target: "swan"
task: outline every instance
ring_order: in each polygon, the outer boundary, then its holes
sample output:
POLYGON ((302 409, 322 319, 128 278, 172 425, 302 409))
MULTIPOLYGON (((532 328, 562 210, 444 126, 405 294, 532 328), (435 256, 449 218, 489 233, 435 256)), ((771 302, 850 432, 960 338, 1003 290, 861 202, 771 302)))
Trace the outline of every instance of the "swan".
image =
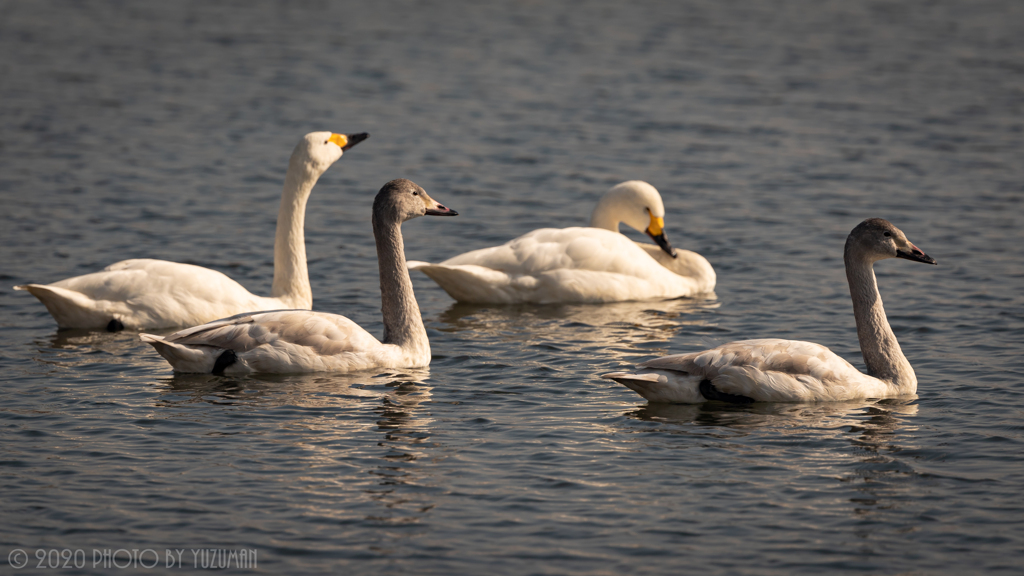
POLYGON ((286 310, 246 313, 180 331, 165 337, 142 333, 140 339, 153 345, 177 372, 227 374, 262 373, 349 372, 374 368, 414 368, 428 366, 432 355, 406 264, 403 240, 400 227, 402 222, 422 215, 455 216, 456 212, 436 202, 419 186, 409 180, 399 179, 386 183, 374 199, 372 222, 378 257, 384 329, 384 341, 380 341, 345 316, 305 310, 286 310))
POLYGON ((13 287, 31 293, 43 303, 61 328, 122 330, 157 329, 194 325, 246 311, 312 307, 312 295, 308 276, 304 238, 304 221, 306 204, 313 187, 321 175, 350 148, 369 137, 366 133, 344 135, 327 132, 315 132, 305 135, 291 155, 283 189, 276 230, 274 256, 274 275, 271 298, 256 296, 221 272, 193 265, 154 259, 130 259, 111 264, 101 271, 69 278, 50 284, 28 284, 13 287))
POLYGON ((592 214, 590 227, 552 228, 538 229, 500 246, 470 251, 437 264, 410 261, 409 268, 421 271, 437 283, 454 299, 461 302, 493 304, 531 303, 595 303, 687 297, 713 291, 717 276, 708 261, 695 252, 674 249, 665 237, 664 228, 665 209, 660 194, 652 185, 642 181, 628 181, 616 185, 600 199, 592 214), (620 222, 648 234, 657 244, 636 243, 619 233, 620 222))
POLYGON ((820 344, 779 339, 761 339, 732 342, 701 352, 661 357, 639 364, 635 373, 616 372, 602 375, 630 388, 651 402, 694 403, 715 400, 735 403, 840 401, 914 396, 918 387, 916 376, 892 332, 882 305, 873 268, 874 262, 889 258, 899 258, 930 264, 938 264, 907 239, 903 232, 885 219, 873 218, 864 221, 854 228, 845 242, 844 259, 861 349, 868 372, 863 374, 842 358, 820 344))

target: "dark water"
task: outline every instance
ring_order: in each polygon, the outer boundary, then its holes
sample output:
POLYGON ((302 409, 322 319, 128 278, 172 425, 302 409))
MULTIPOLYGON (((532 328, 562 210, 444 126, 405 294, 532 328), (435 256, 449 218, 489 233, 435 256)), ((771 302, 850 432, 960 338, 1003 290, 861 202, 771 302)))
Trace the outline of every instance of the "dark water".
POLYGON ((0 386, 0 564, 13 549, 36 550, 81 549, 89 555, 85 573, 133 572, 93 566, 92 549, 256 549, 263 573, 614 574, 1017 573, 1024 562, 1024 3, 936 1, 896 2, 509 2, 501 5, 428 2, 0 2, 0 386), (463 216, 412 221, 404 227, 409 258, 435 261, 542 227, 585 224, 597 196, 622 179, 646 179, 663 192, 672 243, 705 254, 720 276, 716 299, 597 306, 483 307, 456 305, 423 275, 413 277, 436 355, 429 370, 401 373, 250 378, 179 376, 134 334, 59 333, 40 303, 9 286, 90 272, 125 257, 156 257, 196 263, 224 271, 257 293, 270 292, 274 222, 287 157, 299 136, 313 130, 372 133, 322 178, 309 205, 307 239, 316 309, 345 314, 379 335, 379 296, 369 214, 373 194, 389 178, 410 177, 463 216), (941 266, 887 260, 876 267, 890 320, 920 379, 919 400, 746 407, 653 405, 597 374, 664 353, 690 351, 741 338, 776 336, 820 342, 862 367, 841 259, 844 235, 863 218, 891 219, 941 266))

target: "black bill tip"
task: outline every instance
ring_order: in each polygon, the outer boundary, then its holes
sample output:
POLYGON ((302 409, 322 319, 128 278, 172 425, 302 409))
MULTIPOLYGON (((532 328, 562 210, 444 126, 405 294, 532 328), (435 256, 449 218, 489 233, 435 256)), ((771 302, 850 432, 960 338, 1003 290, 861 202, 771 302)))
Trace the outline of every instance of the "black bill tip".
POLYGON ((652 234, 649 230, 646 233, 664 252, 673 258, 677 257, 676 250, 671 246, 664 233, 656 235, 652 234))
POLYGON ((452 209, 446 207, 440 204, 438 204, 436 208, 427 209, 425 213, 426 215, 443 216, 457 216, 458 212, 452 209))
POLYGON ((349 149, 359 143, 365 140, 369 137, 369 133, 357 133, 353 134, 346 134, 347 144, 342 149, 343 151, 349 149))
POLYGON ((897 258, 906 259, 912 261, 930 264, 937 265, 937 261, 918 249, 909 252, 901 250, 897 250, 897 258))

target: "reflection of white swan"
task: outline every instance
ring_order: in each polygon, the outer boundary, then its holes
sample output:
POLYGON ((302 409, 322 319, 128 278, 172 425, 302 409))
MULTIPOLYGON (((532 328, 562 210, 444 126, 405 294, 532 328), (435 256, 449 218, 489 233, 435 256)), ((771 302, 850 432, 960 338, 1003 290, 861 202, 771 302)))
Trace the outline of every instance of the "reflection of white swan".
POLYGON ((713 291, 716 280, 715 272, 706 259, 696 253, 672 248, 664 234, 664 206, 658 191, 644 181, 628 181, 613 187, 599 202, 592 215, 591 226, 560 229, 539 229, 499 246, 472 251, 437 264, 411 261, 409 267, 422 271, 458 301, 478 303, 510 303, 605 302, 686 297, 713 291), (620 222, 647 233, 658 245, 636 243, 619 233, 620 222))
POLYGON ((861 348, 868 371, 866 375, 823 346, 806 342, 772 339, 733 342, 702 352, 662 357, 642 363, 638 373, 613 373, 602 376, 620 382, 652 402, 696 403, 711 400, 745 403, 758 401, 779 402, 833 401, 910 396, 916 393, 918 379, 902 352, 886 318, 873 270, 874 262, 888 258, 900 258, 932 264, 936 262, 911 243, 899 229, 883 219, 869 219, 858 225, 847 238, 844 258, 861 348))
POLYGON ((274 278, 271 298, 256 296, 221 272, 193 265, 152 259, 134 259, 117 262, 98 272, 65 279, 48 285, 30 284, 14 288, 28 291, 42 301, 61 328, 152 329, 194 325, 243 312, 287 308, 312 308, 312 295, 308 277, 304 238, 304 220, 306 203, 317 180, 347 149, 367 138, 366 134, 343 135, 326 132, 315 132, 306 135, 295 148, 290 159, 279 211, 275 241, 274 278))
MULTIPOLYGON (((197 419, 223 424, 223 417, 236 412, 239 406, 264 410, 285 407, 290 411, 300 408, 291 423, 319 441, 303 443, 303 449, 289 456, 298 460, 297 466, 308 469, 336 464, 339 447, 361 442, 360 437, 378 437, 378 446, 387 446, 380 460, 371 457, 365 470, 350 469, 348 477, 359 476, 368 480, 367 475, 377 473, 401 449, 403 463, 426 456, 420 443, 431 435, 432 414, 423 408, 432 398, 429 368, 348 373, 284 374, 254 374, 241 377, 214 376, 207 374, 177 374, 160 379, 159 394, 155 399, 155 407, 211 405, 208 409, 192 412, 197 419)), ((262 439, 271 444, 291 445, 294 439, 287 436, 268 435, 262 439)))
POLYGON ((705 312, 718 308, 720 303, 712 299, 695 298, 640 302, 622 302, 603 304, 517 305, 488 306, 473 304, 454 303, 438 317, 438 329, 447 332, 464 332, 466 348, 490 356, 489 347, 512 344, 517 347, 541 344, 553 346, 570 353, 574 351, 582 355, 601 354, 608 358, 626 357, 635 358, 639 354, 651 354, 653 345, 659 353, 667 353, 668 349, 661 347, 681 331, 706 329, 712 316, 705 312))
MULTIPOLYGON (((168 394, 188 395, 182 402, 202 401, 223 404, 225 400, 235 403, 265 406, 339 407, 354 408, 365 406, 368 400, 386 399, 387 406, 405 406, 411 409, 430 399, 432 387, 426 384, 430 376, 429 368, 413 368, 400 371, 369 371, 350 373, 282 374, 252 374, 237 378, 193 373, 176 373, 165 379, 168 394)), ((176 402, 165 397, 163 401, 176 402)))
POLYGON ((411 181, 400 179, 387 183, 376 196, 373 206, 372 222, 378 255, 384 328, 383 343, 345 316, 302 310, 288 310, 243 314, 181 331, 166 337, 142 334, 142 340, 150 343, 179 372, 247 373, 252 372, 293 373, 325 371, 347 372, 377 368, 423 367, 429 364, 431 356, 429 343, 406 264, 401 227, 401 222, 424 215, 454 216, 458 213, 439 204, 428 196, 424 190, 411 181))
MULTIPOLYGON (((678 424, 696 424, 714 427, 717 435, 723 427, 741 433, 754 429, 758 430, 771 429, 773 434, 804 434, 811 428, 817 437, 845 437, 852 432, 861 433, 861 442, 867 442, 870 436, 892 434, 909 417, 917 415, 918 407, 915 399, 885 399, 822 403, 757 403, 740 407, 722 404, 685 404, 651 403, 637 408, 626 415, 642 420, 678 424)), ((694 429, 688 427, 687 433, 695 433, 694 429)))

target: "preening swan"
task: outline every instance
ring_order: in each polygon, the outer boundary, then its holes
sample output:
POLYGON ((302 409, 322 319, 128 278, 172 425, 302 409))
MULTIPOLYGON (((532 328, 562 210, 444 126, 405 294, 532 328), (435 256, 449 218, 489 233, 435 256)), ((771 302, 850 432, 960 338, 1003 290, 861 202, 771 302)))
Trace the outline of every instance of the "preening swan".
POLYGON ((886 318, 873 269, 876 260, 899 258, 931 264, 937 263, 907 239, 903 232, 885 219, 867 219, 852 230, 845 244, 844 259, 861 349, 868 373, 864 374, 825 347, 814 343, 776 339, 747 340, 729 343, 702 352, 661 357, 640 364, 636 373, 613 373, 602 375, 628 387, 652 402, 693 403, 715 400, 738 403, 839 401, 916 395, 917 380, 913 369, 903 354, 886 318))
POLYGON ((302 310, 285 310, 243 314, 180 331, 165 338, 147 334, 140 335, 143 341, 151 343, 177 372, 222 373, 247 373, 252 372, 293 373, 327 371, 346 372, 375 368, 411 368, 428 366, 431 358, 429 342, 415 297, 404 254, 404 245, 400 227, 402 222, 423 215, 454 216, 458 214, 432 200, 421 187, 408 180, 398 179, 387 183, 376 196, 373 206, 372 224, 378 254, 384 331, 382 343, 345 316, 302 310))
POLYGON ((593 212, 590 226, 559 229, 539 229, 499 246, 471 251, 437 264, 409 262, 410 269, 420 270, 436 282, 452 297, 460 302, 481 303, 592 303, 685 297, 711 292, 716 284, 716 274, 706 259, 694 252, 673 249, 664 235, 665 210, 659 192, 645 181, 627 181, 617 185, 602 197, 593 212), (658 245, 636 243, 619 233, 620 222, 648 234, 658 245))
POLYGON ((274 275, 271 298, 256 296, 221 272, 193 265, 153 259, 130 259, 111 264, 101 271, 62 280, 48 285, 28 284, 14 288, 28 291, 42 301, 61 328, 105 329, 112 331, 124 329, 154 329, 193 325, 243 312, 287 308, 312 308, 312 297, 307 268, 304 237, 304 219, 307 200, 319 177, 350 148, 368 137, 365 133, 347 135, 313 131, 298 143, 291 156, 283 190, 276 229, 274 260, 274 275))

